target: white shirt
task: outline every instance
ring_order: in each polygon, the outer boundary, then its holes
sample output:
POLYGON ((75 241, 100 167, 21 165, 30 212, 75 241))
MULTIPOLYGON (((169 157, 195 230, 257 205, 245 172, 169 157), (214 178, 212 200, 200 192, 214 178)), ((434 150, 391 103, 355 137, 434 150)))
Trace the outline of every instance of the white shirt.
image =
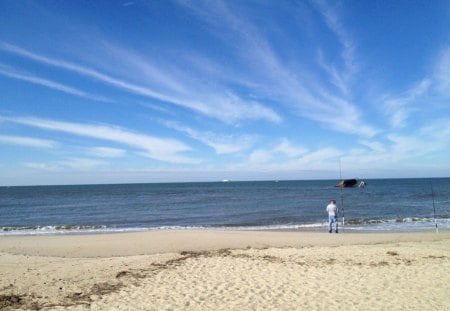
POLYGON ((331 203, 327 205, 326 210, 327 211, 329 216, 336 216, 337 212, 337 210, 338 210, 336 205, 332 203, 331 203))

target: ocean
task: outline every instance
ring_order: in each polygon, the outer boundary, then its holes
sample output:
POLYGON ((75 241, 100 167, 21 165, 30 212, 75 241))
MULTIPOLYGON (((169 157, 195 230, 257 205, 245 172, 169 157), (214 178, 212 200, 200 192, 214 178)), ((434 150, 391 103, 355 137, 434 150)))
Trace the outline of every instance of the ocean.
POLYGON ((208 182, 202 183, 166 183, 53 186, 0 187, 0 235, 76 234, 138 231, 168 229, 256 230, 326 230, 327 223, 326 205, 330 199, 335 199, 340 210, 339 221, 342 229, 350 231, 414 231, 435 230, 436 225, 440 228, 450 229, 450 178, 435 178, 431 179, 376 179, 366 180, 366 188, 336 188, 337 180, 291 181, 208 182))

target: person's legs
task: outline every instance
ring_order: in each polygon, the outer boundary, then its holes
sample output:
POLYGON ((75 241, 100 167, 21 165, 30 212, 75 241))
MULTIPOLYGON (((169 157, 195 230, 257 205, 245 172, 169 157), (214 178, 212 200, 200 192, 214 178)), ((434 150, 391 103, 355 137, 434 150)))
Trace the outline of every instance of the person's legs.
POLYGON ((334 220, 335 224, 335 230, 336 228, 335 232, 338 233, 338 221, 336 216, 334 220))
POLYGON ((334 217, 330 216, 329 217, 329 233, 332 233, 332 226, 334 221, 334 217))

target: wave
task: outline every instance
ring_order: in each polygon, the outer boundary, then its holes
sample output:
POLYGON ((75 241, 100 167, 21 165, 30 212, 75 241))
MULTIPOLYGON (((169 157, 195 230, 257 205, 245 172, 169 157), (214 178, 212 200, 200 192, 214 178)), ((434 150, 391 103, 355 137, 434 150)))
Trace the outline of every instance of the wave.
POLYGON ((323 226, 323 223, 316 223, 318 224, 276 225, 252 225, 254 226, 238 225, 192 226, 169 226, 147 227, 137 227, 119 228, 103 226, 82 226, 68 225, 46 226, 0 227, 0 235, 49 235, 92 234, 113 233, 134 232, 168 230, 218 230, 241 231, 275 230, 297 230, 303 228, 318 228, 323 226))
POLYGON ((97 226, 75 225, 55 225, 53 226, 22 226, 12 227, 14 226, 8 227, 0 227, 1 231, 8 231, 35 230, 39 231, 54 230, 74 230, 95 229, 103 229, 107 227, 101 225, 97 226))
MULTIPOLYGON (((397 218, 391 219, 369 218, 355 218, 346 220, 345 224, 352 225, 361 225, 384 224, 391 224, 395 223, 399 224, 404 223, 427 223, 434 222, 435 220, 434 218, 424 217, 408 217, 402 218, 397 218)), ((437 221, 442 222, 446 222, 450 221, 450 217, 442 217, 436 218, 436 222, 437 221)))
MULTIPOLYGON (((328 225, 326 221, 321 222, 297 224, 293 223, 283 224, 232 224, 200 225, 172 226, 168 225, 152 227, 108 227, 104 225, 52 225, 46 226, 10 226, 0 227, 0 236, 9 235, 28 235, 91 234, 115 233, 166 230, 212 230, 247 231, 299 231, 320 230, 328 225)), ((435 222, 434 218, 406 217, 408 218, 381 219, 371 218, 357 218, 345 220, 345 226, 348 230, 391 231, 397 231, 423 229, 430 228, 435 222)), ((436 223, 441 227, 446 228, 450 228, 450 217, 444 217, 436 219, 436 223)))
POLYGON ((108 229, 106 226, 102 225, 91 226, 87 225, 50 225, 46 226, 10 226, 0 227, 0 235, 34 235, 57 234, 65 234, 83 232, 89 233, 90 232, 100 232, 108 229))

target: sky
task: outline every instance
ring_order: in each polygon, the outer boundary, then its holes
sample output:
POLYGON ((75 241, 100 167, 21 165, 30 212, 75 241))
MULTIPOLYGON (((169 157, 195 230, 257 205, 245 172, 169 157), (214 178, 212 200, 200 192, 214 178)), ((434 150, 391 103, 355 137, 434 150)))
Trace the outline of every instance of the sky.
POLYGON ((210 1, 102 0, 90 1, 29 1, 1 0, 0 5, 0 185, 24 185, 245 180, 442 177, 450 177, 450 1, 424 1, 264 1, 248 0, 210 1))

